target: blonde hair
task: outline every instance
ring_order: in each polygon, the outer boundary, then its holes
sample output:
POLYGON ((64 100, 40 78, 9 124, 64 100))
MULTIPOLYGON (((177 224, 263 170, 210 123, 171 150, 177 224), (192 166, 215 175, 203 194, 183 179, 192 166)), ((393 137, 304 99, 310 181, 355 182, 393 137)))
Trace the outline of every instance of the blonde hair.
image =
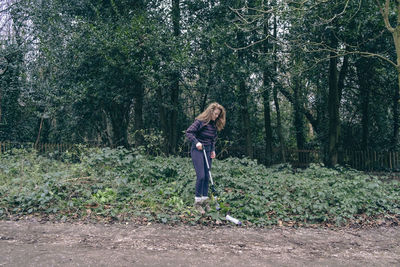
POLYGON ((208 124, 211 120, 213 112, 217 109, 221 110, 220 111, 220 114, 216 120, 215 121, 217 130, 220 131, 224 128, 226 121, 226 113, 225 108, 221 105, 215 102, 213 103, 212 103, 199 115, 195 118, 206 124, 208 124))

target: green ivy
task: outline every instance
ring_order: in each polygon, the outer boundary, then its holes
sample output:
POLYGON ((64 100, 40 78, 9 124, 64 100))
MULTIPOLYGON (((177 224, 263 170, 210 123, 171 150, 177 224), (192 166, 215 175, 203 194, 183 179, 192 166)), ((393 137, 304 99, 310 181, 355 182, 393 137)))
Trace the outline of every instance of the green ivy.
POLYGON ((316 224, 321 225, 368 224, 382 218, 400 218, 400 183, 396 180, 384 182, 375 177, 354 170, 341 167, 331 169, 318 165, 313 165, 303 170, 294 170, 288 165, 279 165, 268 168, 250 159, 229 158, 224 160, 214 160, 212 172, 219 196, 220 212, 213 209, 202 217, 193 207, 195 174, 190 158, 170 157, 153 157, 144 155, 139 151, 129 151, 123 148, 112 149, 82 148, 74 157, 65 157, 58 160, 39 155, 32 151, 14 150, 9 153, 0 155, 0 218, 32 214, 60 218, 100 220, 100 219, 157 221, 164 223, 174 223, 203 224, 224 223, 224 215, 230 213, 248 225, 266 226, 275 224, 298 225, 316 224))

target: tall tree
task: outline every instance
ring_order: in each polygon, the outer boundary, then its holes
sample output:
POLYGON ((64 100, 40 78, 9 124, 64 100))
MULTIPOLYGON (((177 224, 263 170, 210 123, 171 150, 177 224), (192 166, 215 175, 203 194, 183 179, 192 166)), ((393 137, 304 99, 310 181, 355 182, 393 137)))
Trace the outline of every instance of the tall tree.
MULTIPOLYGON (((245 155, 249 157, 253 157, 253 146, 251 130, 251 121, 249 109, 249 105, 250 89, 246 82, 249 76, 248 70, 249 62, 249 52, 243 49, 236 50, 237 56, 237 61, 238 67, 236 71, 236 76, 237 84, 236 82, 239 109, 238 110, 239 114, 241 139, 243 143, 245 150, 245 155)), ((248 37, 246 32, 241 29, 236 29, 235 35, 237 47, 242 48, 246 47, 248 45, 247 41, 248 37)), ((235 8, 245 3, 242 1, 237 1, 235 8)), ((252 3, 249 4, 252 6, 252 3)))
POLYGON ((396 68, 397 72, 397 86, 398 84, 397 92, 394 93, 393 101, 393 129, 392 146, 393 148, 397 147, 399 138, 399 132, 400 124, 399 111, 398 100, 400 99, 399 95, 400 85, 400 1, 395 1, 385 0, 382 6, 382 1, 376 0, 376 3, 383 18, 385 25, 386 29, 391 33, 396 53, 396 62, 386 59, 396 68), (396 17, 396 24, 394 27, 391 23, 391 17, 393 13, 396 17))
MULTIPOLYGON (((279 84, 277 80, 278 72, 278 47, 277 32, 278 28, 277 19, 276 15, 274 15, 273 20, 273 36, 274 40, 273 51, 273 72, 275 73, 275 77, 273 85, 273 96, 274 104, 276 112, 276 120, 277 120, 276 124, 277 132, 279 143, 280 159, 284 162, 286 161, 285 148, 285 142, 282 131, 283 131, 282 127, 282 123, 280 107, 278 95, 278 84, 279 84)), ((277 5, 276 0, 273 6, 277 5)))
POLYGON ((293 102, 294 115, 293 113, 294 118, 293 122, 294 126, 296 139, 297 149, 301 150, 305 148, 306 139, 305 134, 305 127, 304 114, 301 107, 304 105, 303 88, 300 78, 295 74, 294 73, 293 82, 293 86, 292 84, 293 89, 294 103, 293 102))
MULTIPOLYGON (((325 163, 329 166, 333 166, 337 164, 340 125, 339 110, 339 106, 340 104, 339 99, 338 76, 337 64, 338 62, 337 55, 334 51, 330 52, 329 67, 329 85, 328 108, 328 118, 329 120, 327 157, 325 163)), ((338 42, 333 32, 331 32, 330 37, 330 46, 336 50, 338 46, 338 42)))
MULTIPOLYGON (((268 166, 272 164, 272 135, 271 112, 271 108, 270 104, 271 100, 271 91, 273 79, 275 68, 266 64, 263 71, 262 75, 263 83, 263 96, 264 116, 265 138, 265 151, 266 157, 265 164, 268 166)), ((264 14, 263 31, 263 36, 266 40, 262 44, 262 51, 265 57, 269 56, 271 52, 270 37, 271 36, 270 31, 269 23, 270 19, 270 14, 264 14)), ((261 3, 267 6, 268 5, 268 1, 261 3)), ((274 59, 272 56, 268 58, 274 59)))
MULTIPOLYGON (((178 119, 179 105, 180 87, 179 82, 180 84, 180 71, 177 69, 175 69, 172 74, 171 81, 171 90, 170 99, 171 103, 169 113, 168 138, 169 142, 169 152, 173 154, 177 153, 176 152, 178 139, 178 119)), ((180 24, 181 22, 181 17, 180 0, 172 0, 172 15, 173 33, 174 39, 177 41, 178 47, 180 42, 179 41, 181 30, 180 24)))

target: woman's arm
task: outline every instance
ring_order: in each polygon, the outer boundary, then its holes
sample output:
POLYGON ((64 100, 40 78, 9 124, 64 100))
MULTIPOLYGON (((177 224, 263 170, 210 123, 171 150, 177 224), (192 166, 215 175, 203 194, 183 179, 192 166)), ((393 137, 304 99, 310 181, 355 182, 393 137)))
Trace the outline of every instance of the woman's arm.
POLYGON ((212 144, 211 154, 211 158, 215 158, 216 156, 215 149, 217 138, 217 133, 216 133, 213 139, 212 144))
POLYGON ((199 120, 195 120, 193 124, 186 130, 186 135, 187 139, 195 145, 199 142, 196 137, 197 130, 198 131, 201 127, 201 121, 199 120))

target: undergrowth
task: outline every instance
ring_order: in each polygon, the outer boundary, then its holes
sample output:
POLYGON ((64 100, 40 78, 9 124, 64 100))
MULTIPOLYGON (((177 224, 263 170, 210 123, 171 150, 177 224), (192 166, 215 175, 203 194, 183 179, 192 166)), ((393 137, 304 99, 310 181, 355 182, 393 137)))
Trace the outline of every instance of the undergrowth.
POLYGON ((386 222, 397 223, 400 216, 400 183, 396 181, 382 181, 375 177, 351 169, 339 167, 333 169, 314 164, 304 170, 294 170, 288 165, 279 165, 268 168, 252 160, 246 159, 230 158, 223 160, 214 160, 212 171, 219 195, 220 211, 213 210, 202 216, 193 209, 195 174, 190 158, 173 157, 153 157, 121 148, 115 149, 81 148, 78 152, 67 152, 60 155, 51 154, 44 156, 28 150, 16 150, 0 155, 0 218, 4 219, 31 215, 55 220, 122 221, 176 223, 213 225, 227 223, 223 217, 228 213, 242 221, 247 226, 287 225, 292 226, 315 225, 374 225, 386 222))

